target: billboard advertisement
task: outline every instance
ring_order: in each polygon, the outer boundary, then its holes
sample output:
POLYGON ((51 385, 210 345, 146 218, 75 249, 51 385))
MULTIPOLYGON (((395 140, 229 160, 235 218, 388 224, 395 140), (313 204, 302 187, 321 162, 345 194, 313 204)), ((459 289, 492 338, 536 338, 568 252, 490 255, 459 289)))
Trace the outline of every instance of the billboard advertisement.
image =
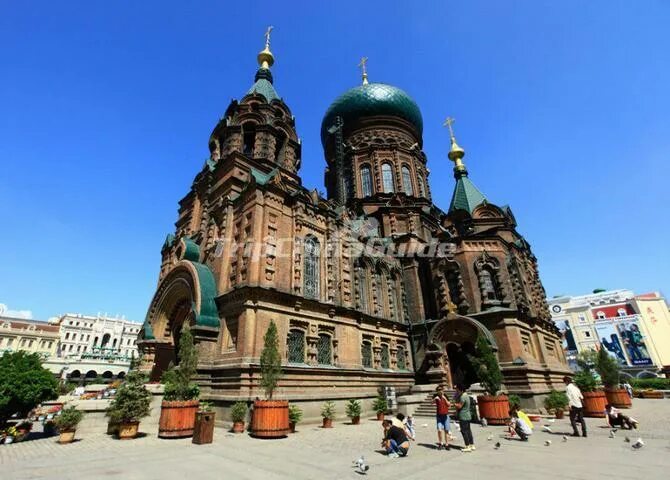
POLYGON ((610 356, 616 359, 620 366, 628 366, 629 364, 626 355, 625 356, 623 345, 619 337, 618 332, 614 324, 609 322, 596 322, 595 327, 601 345, 610 356))
POLYGON ((595 323, 595 328, 597 332, 599 341, 601 345, 609 355, 616 359, 620 366, 627 366, 632 367, 653 365, 648 349, 637 318, 633 317, 635 319, 622 321, 604 321, 595 323))
POLYGON ((617 323, 617 328, 630 362, 631 366, 636 366, 653 365, 638 322, 636 319, 635 321, 625 321, 617 323))

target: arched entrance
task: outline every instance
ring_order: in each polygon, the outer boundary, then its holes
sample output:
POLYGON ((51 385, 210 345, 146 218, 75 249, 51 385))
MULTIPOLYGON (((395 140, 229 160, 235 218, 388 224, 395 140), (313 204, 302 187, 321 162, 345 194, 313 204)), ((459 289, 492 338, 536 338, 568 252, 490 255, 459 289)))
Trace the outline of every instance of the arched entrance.
POLYGON ((497 345, 491 332, 480 322, 473 318, 452 313, 450 313, 433 327, 429 337, 429 347, 427 355, 432 355, 432 371, 428 372, 431 382, 445 383, 451 385, 462 384, 467 387, 478 382, 477 375, 469 358, 475 354, 475 347, 478 336, 482 336, 488 340, 494 351, 497 351, 497 345))

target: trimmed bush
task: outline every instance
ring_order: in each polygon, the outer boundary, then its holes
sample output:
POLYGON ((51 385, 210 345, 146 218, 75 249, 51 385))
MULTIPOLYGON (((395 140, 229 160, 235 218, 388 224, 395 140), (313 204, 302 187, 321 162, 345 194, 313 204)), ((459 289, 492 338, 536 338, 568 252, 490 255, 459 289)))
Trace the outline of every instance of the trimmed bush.
POLYGON ((670 378, 646 378, 644 379, 630 379, 628 382, 633 388, 638 389, 647 389, 666 390, 670 390, 670 378))
POLYGON ((234 404, 231 409, 231 417, 233 421, 237 423, 240 422, 244 422, 246 419, 248 409, 246 403, 239 401, 234 404))

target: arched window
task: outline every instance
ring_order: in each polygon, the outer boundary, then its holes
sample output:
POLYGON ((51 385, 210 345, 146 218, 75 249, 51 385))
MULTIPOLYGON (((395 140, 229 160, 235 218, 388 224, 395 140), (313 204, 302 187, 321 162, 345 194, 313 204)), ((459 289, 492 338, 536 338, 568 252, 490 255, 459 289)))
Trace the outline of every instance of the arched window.
POLYGON ((414 196, 413 190, 410 171, 407 166, 403 166, 401 170, 402 172, 403 188, 405 193, 410 196, 414 196))
POLYGON ((397 365, 397 366, 399 370, 405 370, 406 368, 406 356, 404 347, 398 345, 396 357, 397 365))
POLYGON ((417 175, 419 194, 420 196, 425 197, 425 188, 423 178, 419 175, 418 177, 417 175))
POLYGON ((361 188, 363 197, 367 197, 372 195, 372 180, 370 168, 367 166, 363 166, 360 171, 361 179, 361 188))
POLYGON ((606 317, 605 313, 602 311, 598 311, 597 314, 597 318, 600 319, 605 319, 606 317))
POLYGON ((394 193, 394 181, 392 169, 391 165, 387 163, 382 164, 382 177, 383 189, 384 193, 394 193))
POLYGON ((622 317, 627 315, 627 311, 623 308, 619 308, 617 312, 618 314, 618 316, 622 317))
POLYGON ((281 129, 276 137, 274 157, 275 163, 282 165, 284 160, 284 152, 288 137, 281 129))
POLYGON ((313 237, 309 236, 305 238, 304 247, 304 293, 305 297, 317 299, 319 298, 319 284, 320 270, 319 266, 320 252, 320 248, 318 240, 313 237))
POLYGON ((105 335, 104 333, 102 340, 101 347, 106 347, 109 342, 110 338, 111 338, 110 334, 106 333, 105 335))
POLYGON ((368 341, 364 341, 361 348, 362 366, 365 368, 372 368, 372 344, 368 341))
POLYGON ((389 348, 387 344, 382 344, 381 348, 380 357, 380 365, 382 369, 389 369, 390 367, 389 348))
POLYGON ((331 336, 327 334, 319 334, 317 349, 317 361, 319 365, 332 365, 332 345, 331 336))
POLYGON ((242 126, 243 138, 243 153, 248 156, 252 156, 254 148, 256 130, 254 125, 250 123, 247 123, 242 126))
POLYGON ((287 355, 289 363, 305 363, 305 336, 304 331, 297 329, 291 329, 287 337, 287 355))
POLYGON ((488 268, 484 268, 480 273, 480 278, 482 293, 487 299, 492 300, 498 300, 498 289, 493 275, 488 268))

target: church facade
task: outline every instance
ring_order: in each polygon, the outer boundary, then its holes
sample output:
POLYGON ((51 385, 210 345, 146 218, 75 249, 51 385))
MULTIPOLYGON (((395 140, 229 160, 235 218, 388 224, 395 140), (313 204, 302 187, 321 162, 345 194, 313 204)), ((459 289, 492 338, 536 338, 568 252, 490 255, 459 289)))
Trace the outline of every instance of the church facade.
POLYGON ((550 318, 535 258, 527 241, 518 233, 511 208, 490 203, 469 179, 461 150, 452 133, 449 157, 454 163, 455 189, 447 212, 432 203, 426 156, 422 150, 422 117, 418 106, 405 92, 388 84, 364 82, 336 99, 323 117, 321 135, 327 166, 325 173, 326 198, 302 186, 300 175, 301 145, 290 109, 275 89, 271 68, 274 61, 267 39, 251 89, 238 101, 233 100, 209 138, 209 158, 180 203, 176 231, 165 239, 157 288, 138 340, 144 367, 156 380, 170 362, 179 362, 175 348, 184 322, 190 323, 199 351, 198 380, 204 398, 224 408, 235 401, 262 397, 259 364, 264 334, 273 320, 280 334, 284 375, 274 396, 314 406, 326 400, 373 399, 380 387, 393 386, 400 395, 417 383, 476 383, 468 358, 478 334, 486 337, 497 352, 508 392, 517 393, 530 405, 561 384, 562 375, 569 373, 557 330, 550 318))

